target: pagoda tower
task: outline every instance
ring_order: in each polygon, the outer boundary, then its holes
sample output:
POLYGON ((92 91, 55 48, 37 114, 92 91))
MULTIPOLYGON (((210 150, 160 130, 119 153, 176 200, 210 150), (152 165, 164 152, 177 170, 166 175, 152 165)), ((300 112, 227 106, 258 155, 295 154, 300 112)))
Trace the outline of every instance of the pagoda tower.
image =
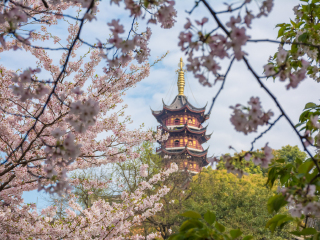
POLYGON ((152 111, 152 113, 160 124, 157 128, 169 133, 169 138, 165 141, 160 143, 161 146, 156 149, 157 153, 161 155, 163 158, 167 167, 173 162, 177 163, 180 170, 185 170, 194 174, 199 173, 204 166, 208 165, 207 156, 207 150, 209 149, 204 150, 202 144, 208 141, 211 135, 206 135, 206 127, 201 126, 209 117, 209 115, 204 113, 206 106, 202 108, 197 108, 190 104, 187 98, 184 94, 184 90, 185 82, 184 77, 183 62, 181 57, 178 72, 178 94, 170 105, 166 105, 163 101, 163 109, 159 111, 152 111))

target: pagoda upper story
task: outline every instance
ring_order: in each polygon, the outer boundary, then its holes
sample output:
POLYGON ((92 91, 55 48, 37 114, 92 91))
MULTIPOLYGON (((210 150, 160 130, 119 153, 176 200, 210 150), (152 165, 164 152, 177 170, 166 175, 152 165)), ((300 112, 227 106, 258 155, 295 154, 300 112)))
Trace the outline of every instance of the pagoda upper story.
POLYGON ((198 108, 189 103, 188 99, 184 94, 184 88, 185 84, 184 77, 183 63, 181 57, 180 62, 180 66, 178 80, 178 94, 170 105, 166 105, 163 101, 163 109, 159 111, 152 111, 152 113, 160 124, 157 128, 169 133, 169 138, 164 142, 160 143, 161 145, 156 151, 163 156, 168 165, 172 162, 176 162, 180 168, 191 172, 198 173, 202 168, 208 164, 207 159, 207 150, 203 149, 202 144, 208 141, 211 135, 206 135, 206 128, 202 125, 210 116, 205 114, 206 105, 202 108, 198 108))

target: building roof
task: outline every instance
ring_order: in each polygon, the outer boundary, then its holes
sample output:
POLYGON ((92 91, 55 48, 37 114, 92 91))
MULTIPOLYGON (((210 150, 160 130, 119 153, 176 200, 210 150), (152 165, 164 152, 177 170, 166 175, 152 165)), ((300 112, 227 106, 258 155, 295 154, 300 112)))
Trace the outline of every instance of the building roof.
POLYGON ((200 134, 205 133, 208 125, 207 126, 200 129, 197 129, 191 128, 186 124, 184 125, 180 125, 183 126, 183 127, 179 129, 175 129, 169 128, 168 127, 164 125, 162 128, 166 131, 171 132, 182 132, 186 130, 190 133, 200 134))
POLYGON ((188 100, 186 96, 182 95, 177 95, 173 101, 170 105, 166 105, 162 99, 163 105, 163 110, 157 111, 154 111, 151 109, 153 115, 157 118, 163 115, 165 111, 164 110, 174 112, 180 111, 186 109, 187 109, 191 112, 196 113, 201 113, 201 122, 203 122, 209 118, 209 116, 205 114, 204 114, 207 104, 203 107, 202 108, 198 108, 192 105, 188 100))
POLYGON ((163 101, 164 108, 165 108, 169 110, 174 110, 181 109, 185 107, 188 107, 190 111, 191 110, 198 112, 204 112, 207 104, 202 108, 198 108, 193 106, 194 105, 190 104, 186 96, 182 95, 177 95, 173 101, 170 105, 166 105, 163 101))
POLYGON ((207 160, 207 154, 209 147, 205 150, 201 152, 191 150, 187 148, 187 145, 186 147, 182 149, 172 150, 168 150, 164 149, 160 150, 165 154, 172 155, 180 155, 184 153, 186 154, 187 153, 192 156, 197 157, 204 157, 204 159, 202 161, 202 166, 204 166, 208 165, 209 162, 207 160))
POLYGON ((202 136, 199 140, 201 140, 200 144, 207 142, 211 137, 212 133, 207 135, 202 136))
MULTIPOLYGON (((188 101, 186 96, 182 95, 177 95, 173 101, 170 105, 166 105, 162 99, 163 105, 163 109, 165 109, 171 111, 179 111, 186 108, 190 110, 191 112, 200 113, 204 112, 207 104, 202 108, 199 108, 195 107, 188 101)), ((162 114, 163 110, 158 111, 154 111, 151 109, 153 114, 156 115, 162 114)))

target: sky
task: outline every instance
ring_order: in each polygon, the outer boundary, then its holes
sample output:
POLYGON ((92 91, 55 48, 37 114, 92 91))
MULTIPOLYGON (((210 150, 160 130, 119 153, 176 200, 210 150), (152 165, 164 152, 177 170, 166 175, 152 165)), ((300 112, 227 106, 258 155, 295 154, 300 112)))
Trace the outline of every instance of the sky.
MULTIPOLYGON (((178 16, 176 26, 169 30, 154 28, 151 42, 152 56, 159 56, 169 49, 169 54, 160 65, 152 69, 149 77, 134 88, 129 90, 124 102, 129 105, 127 113, 131 114, 135 126, 145 122, 146 127, 154 127, 158 125, 150 110, 162 110, 162 98, 166 104, 170 104, 178 92, 176 84, 177 78, 176 70, 180 57, 186 58, 177 45, 178 36, 189 15, 184 11, 191 9, 194 1, 177 1, 178 16)), ((246 105, 251 96, 259 96, 265 111, 270 109, 275 113, 274 120, 280 114, 274 103, 262 89, 241 61, 235 63, 226 81, 224 89, 217 100, 211 114, 210 119, 206 121, 204 125, 208 124, 207 133, 213 132, 211 139, 203 147, 209 147, 209 155, 219 155, 230 152, 229 146, 233 147, 238 151, 251 149, 250 143, 259 133, 250 134, 246 136, 242 133, 235 131, 229 120, 232 111, 229 107, 239 103, 246 105)), ((308 79, 301 83, 297 89, 286 90, 285 83, 269 80, 264 83, 276 96, 281 105, 294 123, 298 123, 298 118, 307 102, 318 102, 319 85, 315 81, 308 79)), ((287 22, 294 17, 292 9, 299 2, 292 0, 277 0, 268 18, 261 18, 253 21, 252 30, 248 32, 252 39, 276 39, 277 30, 274 26, 278 23, 287 22)), ((281 119, 273 129, 257 142, 255 148, 261 148, 268 142, 271 147, 277 149, 288 144, 301 146, 299 140, 285 119, 281 119)), ((184 88, 190 102, 197 107, 202 107, 208 102, 207 111, 213 98, 220 87, 219 83, 211 88, 201 86, 194 77, 192 73, 186 73, 186 78, 188 82, 184 88)), ((262 75, 264 66, 267 62, 268 58, 276 52, 278 45, 273 43, 248 43, 245 47, 249 60, 256 72, 262 75)), ((199 20, 204 16, 209 16, 205 8, 197 8, 190 17, 199 20)), ((225 10, 225 5, 220 1, 210 1, 215 10, 225 10)), ((225 23, 229 20, 230 14, 221 19, 225 23)), ((209 24, 215 26, 213 21, 209 18, 209 24)), ((226 67, 226 63, 222 63, 222 67, 226 67)), ((260 132, 267 128, 259 128, 260 132)))
MULTIPOLYGON (((194 4, 193 0, 176 1, 176 8, 178 12, 177 21, 174 27, 168 30, 152 25, 152 35, 150 44, 151 50, 151 62, 169 50, 169 54, 161 62, 151 69, 150 76, 128 91, 124 99, 124 104, 129 104, 125 114, 131 115, 133 122, 129 127, 131 129, 138 128, 143 122, 146 129, 155 128, 159 124, 153 116, 150 109, 157 110, 162 109, 162 98, 166 104, 170 104, 178 92, 176 83, 178 77, 176 73, 180 57, 186 59, 178 46, 178 36, 184 25, 187 17, 200 20, 205 16, 209 17, 208 27, 214 28, 215 24, 206 9, 201 6, 194 11, 191 16, 184 11, 191 9, 194 4)), ((213 133, 210 140, 203 147, 209 147, 209 156, 213 155, 218 156, 222 154, 231 152, 229 145, 238 151, 250 149, 252 140, 267 128, 259 128, 259 132, 247 135, 235 131, 229 120, 232 112, 229 107, 238 103, 246 105, 251 96, 259 96, 265 111, 271 109, 275 114, 273 121, 280 114, 271 98, 263 91, 252 75, 246 68, 243 62, 236 61, 226 81, 224 88, 216 102, 209 119, 203 125, 208 125, 207 133, 213 133)), ((318 102, 319 84, 310 79, 306 79, 296 89, 286 90, 285 84, 278 81, 267 80, 263 83, 273 92, 293 123, 297 123, 300 115, 306 103, 311 102, 318 102)), ((276 39, 277 33, 276 24, 289 21, 294 18, 292 8, 300 2, 296 0, 275 0, 274 8, 268 17, 253 20, 252 29, 248 32, 252 39, 276 39)), ((101 40, 106 39, 109 33, 106 23, 114 19, 119 19, 129 28, 132 19, 128 17, 128 12, 118 7, 110 7, 107 1, 102 1, 96 20, 85 26, 82 38, 90 42, 95 42, 97 38, 101 40)), ((263 147, 268 141, 270 147, 278 149, 286 145, 297 145, 302 148, 299 140, 283 117, 266 135, 255 144, 255 149, 263 147)), ((192 73, 186 73, 185 77, 187 81, 185 88, 185 93, 190 103, 197 107, 202 107, 207 103, 207 112, 213 97, 220 87, 220 82, 211 88, 201 86, 194 77, 192 73)), ((277 44, 271 43, 247 43, 244 49, 248 54, 248 59, 257 73, 262 74, 263 68, 269 57, 277 51, 277 44)), ((18 59, 11 51, 0 55, 0 63, 10 68, 24 68, 30 66, 30 62, 35 61, 33 57, 21 51, 18 59)), ((210 4, 216 11, 225 10, 226 6, 223 2, 231 3, 236 1, 224 1, 210 0, 210 4)), ((66 30, 66 24, 60 22, 59 26, 54 26, 51 30, 53 35, 63 36, 66 30)), ((38 195, 33 192, 24 195, 26 202, 35 202, 38 195)), ((58 63, 61 52, 49 52, 50 56, 58 63)), ((221 16, 222 23, 229 21, 230 15, 221 16)), ((147 24, 143 20, 139 25, 139 29, 143 30, 147 24)), ((252 9, 256 12, 258 7, 252 4, 252 9)), ((224 70, 227 64, 224 62, 220 64, 224 70)))

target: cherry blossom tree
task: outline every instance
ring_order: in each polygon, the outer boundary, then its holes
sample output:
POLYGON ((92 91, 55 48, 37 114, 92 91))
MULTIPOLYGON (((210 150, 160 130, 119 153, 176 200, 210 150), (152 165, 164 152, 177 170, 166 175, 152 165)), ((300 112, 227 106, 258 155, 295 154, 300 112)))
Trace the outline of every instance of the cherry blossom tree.
MULTIPOLYGON (((81 39, 81 33, 85 24, 95 18, 99 2, 95 1, 46 1, 2 1, 0 17, 1 31, 0 38, 1 46, 0 51, 24 51, 34 56, 37 60, 37 64, 26 69, 8 69, 1 65, 1 131, 0 135, 1 161, 0 173, 1 217, 1 239, 107 239, 122 238, 130 233, 130 227, 138 224, 161 209, 160 199, 170 190, 165 185, 151 196, 144 197, 144 191, 150 189, 152 185, 165 180, 169 174, 177 170, 176 164, 152 177, 147 182, 143 180, 134 193, 123 192, 121 204, 110 204, 102 200, 97 201, 88 208, 81 207, 77 202, 77 198, 72 192, 72 186, 80 183, 78 179, 68 178, 68 173, 75 170, 92 168, 115 162, 122 162, 138 156, 132 148, 146 141, 164 140, 166 136, 159 132, 136 130, 127 130, 127 124, 131 121, 129 116, 125 116, 124 110, 126 106, 121 106, 123 96, 125 91, 149 75, 150 67, 163 59, 164 55, 153 63, 148 62, 150 51, 147 44, 151 34, 150 27, 140 33, 132 26, 127 37, 123 39, 124 27, 118 20, 113 20, 106 25, 113 34, 104 44, 100 42, 89 44, 81 39), (35 204, 23 204, 22 193, 35 189, 52 194, 68 194, 69 202, 63 218, 55 218, 57 207, 51 206, 38 213, 35 204), (60 36, 52 36, 47 27, 58 24, 62 18, 69 23, 66 46, 62 46, 60 36), (54 64, 49 51, 61 51, 60 66, 54 64), (39 27, 25 36, 25 28, 31 24, 39 27), (74 16, 63 14, 69 8, 77 9, 78 14, 74 16), (98 75, 96 68, 103 61, 105 66, 98 75), (78 53, 82 46, 88 47, 85 54, 78 53), (99 140, 98 137, 102 132, 107 136, 99 140), (45 80, 40 75, 44 73, 50 78, 45 80), (37 45, 37 41, 43 41, 42 47, 37 45), (58 47, 51 46, 50 39, 58 47), (75 21, 70 23, 67 19, 75 21), (47 43, 49 47, 43 46, 47 43)), ((127 1, 127 8, 137 19, 141 14, 142 5, 127 1)), ((158 6, 158 18, 162 19, 163 27, 170 27, 170 22, 166 23, 161 13, 168 10, 172 4, 165 2, 158 6)), ((140 173, 145 177, 148 166, 144 166, 140 173)), ((88 182, 87 188, 97 187, 95 182, 88 182)), ((100 187, 107 187, 108 182, 99 182, 100 187)), ((139 239, 139 235, 128 237, 139 239)), ((112 5, 118 3, 111 0, 112 5)), ((158 234, 153 233, 150 238, 158 234)))
MULTIPOLYGON (((171 28, 176 20, 175 0, 138 0, 111 0, 109 4, 125 8, 132 19, 131 28, 125 30, 121 20, 113 19, 105 25, 112 33, 105 43, 100 41, 89 43, 83 39, 81 33, 85 24, 95 20, 100 2, 93 0, 5 0, 0 3, 0 51, 25 51, 37 58, 37 65, 24 69, 8 69, 0 65, 1 77, 0 131, 1 165, 0 169, 1 223, 0 236, 4 239, 32 238, 37 239, 90 239, 125 238, 131 227, 161 209, 161 205, 156 202, 168 192, 168 187, 163 187, 154 195, 145 197, 142 191, 152 188, 152 184, 163 180, 171 173, 177 170, 176 165, 150 178, 149 182, 142 182, 134 193, 122 192, 123 203, 110 205, 102 201, 96 201, 89 209, 83 209, 72 194, 71 187, 78 181, 69 179, 67 173, 75 170, 96 167, 112 162, 121 162, 138 156, 132 149, 144 141, 163 140, 167 137, 159 132, 128 131, 126 124, 131 120, 124 114, 125 106, 120 106, 125 91, 149 75, 151 65, 157 63, 148 63, 151 52, 148 46, 152 24, 158 24, 163 28, 171 28), (51 206, 38 215, 34 205, 24 205, 21 196, 22 192, 35 189, 60 194, 67 192, 70 197, 66 218, 54 221, 55 208, 51 206), (66 46, 60 46, 60 37, 51 35, 47 27, 58 24, 61 19, 75 21, 69 25, 66 46), (54 64, 48 51, 61 51, 60 66, 54 64), (149 25, 143 32, 138 32, 134 24, 145 19, 149 25), (94 72, 101 62, 105 63, 101 75, 94 72), (72 8, 78 8, 77 15, 68 15, 65 11, 72 8), (99 133, 110 132, 101 140, 97 140, 99 133), (32 31, 25 28, 31 24, 39 28, 32 31), (88 47, 85 54, 78 53, 81 47, 88 47), (56 47, 44 44, 52 39, 56 47), (43 80, 42 73, 48 73, 49 78, 43 80), (43 41, 40 47, 36 41, 43 41)), ((250 96, 247 106, 235 103, 230 120, 236 130, 248 135, 260 131, 259 136, 252 140, 252 147, 236 160, 223 156, 227 169, 241 177, 244 172, 234 166, 233 161, 243 162, 250 161, 264 168, 269 168, 268 184, 272 186, 276 181, 280 181, 279 194, 271 198, 268 203, 269 212, 277 212, 281 207, 289 206, 292 216, 277 215, 266 225, 272 230, 294 220, 302 229, 296 230, 295 235, 320 235, 316 230, 307 227, 308 218, 319 216, 318 190, 320 171, 318 160, 319 134, 318 105, 308 104, 299 122, 305 132, 301 133, 286 113, 274 94, 266 87, 264 81, 269 78, 286 83, 286 89, 293 90, 308 76, 318 81, 319 41, 317 32, 319 28, 318 18, 319 4, 317 0, 310 1, 304 0, 294 10, 296 17, 295 21, 278 25, 280 40, 253 39, 247 33, 252 21, 268 16, 273 7, 273 0, 262 0, 257 11, 252 0, 247 0, 228 5, 225 11, 217 11, 205 0, 198 0, 189 12, 189 16, 179 36, 178 45, 187 56, 187 70, 192 72, 201 84, 211 87, 216 84, 220 84, 219 90, 213 98, 209 113, 224 87, 227 78, 234 61, 243 61, 255 80, 270 97, 280 112, 275 118, 272 110, 264 111, 259 96, 250 96), (310 159, 303 161, 298 159, 293 163, 273 159, 272 150, 267 143, 260 154, 253 151, 255 142, 274 126, 281 118, 285 119, 300 140, 310 159), (279 51, 264 65, 264 75, 260 76, 250 63, 243 48, 248 42, 266 42, 279 45, 279 51), (209 11, 209 16, 191 18, 195 8, 203 8, 209 11), (220 18, 221 14, 227 14, 231 17, 224 23, 220 18), (208 26, 209 17, 214 20, 215 26, 208 26), (222 61, 229 63, 225 70, 220 66, 222 61), (267 126, 267 130, 261 132, 261 126, 267 126), (299 216, 304 220, 304 224, 300 224, 299 216)), ((224 227, 216 223, 215 227, 219 234, 214 236, 223 236, 224 227)), ((204 219, 211 224, 216 221, 209 211, 204 219)), ((142 165, 140 171, 142 177, 146 177, 148 166, 142 165)), ((237 231, 230 233, 231 239, 240 236, 237 231)), ((185 214, 192 217, 202 218, 193 214, 185 214)), ((148 238, 157 237, 156 232, 148 238)), ((129 236, 138 239, 143 236, 129 236)))

